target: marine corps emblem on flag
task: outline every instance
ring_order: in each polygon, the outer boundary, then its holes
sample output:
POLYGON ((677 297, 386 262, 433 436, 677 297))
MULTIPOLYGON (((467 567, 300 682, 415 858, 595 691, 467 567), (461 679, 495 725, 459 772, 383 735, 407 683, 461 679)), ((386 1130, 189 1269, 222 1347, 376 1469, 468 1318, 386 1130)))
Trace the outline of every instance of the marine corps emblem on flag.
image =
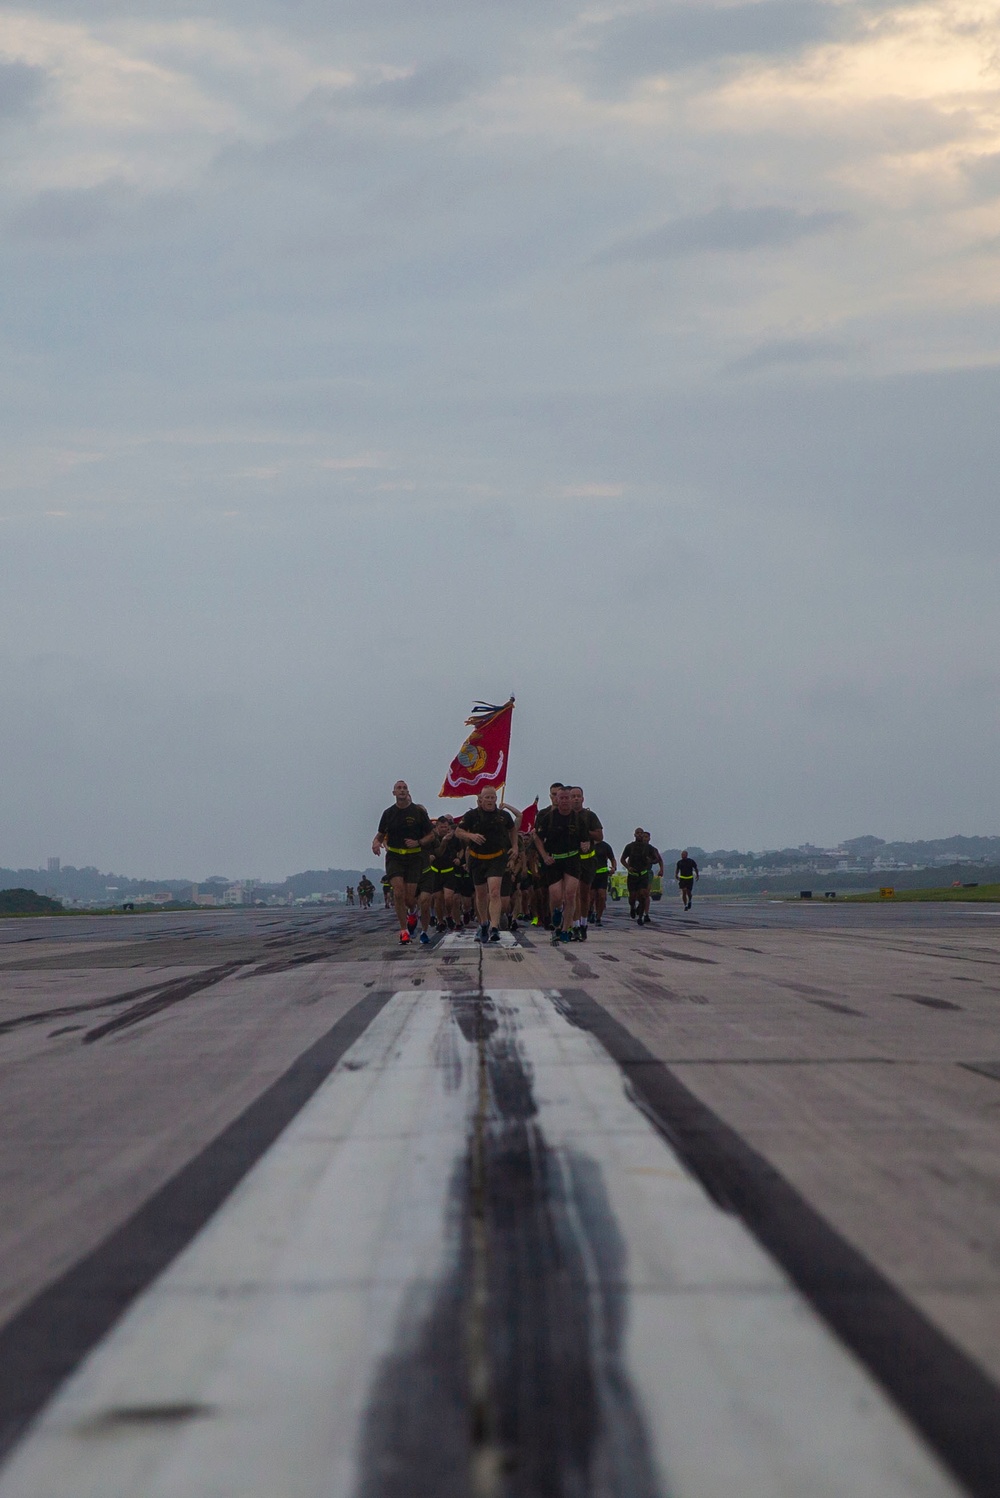
POLYGON ((478 703, 466 723, 473 730, 464 742, 451 764, 439 794, 441 798, 474 796, 488 786, 500 788, 505 784, 514 698, 501 706, 478 703))
POLYGON ((474 774, 481 770, 486 763, 487 757, 485 748, 480 744, 475 744, 471 738, 466 740, 456 757, 458 763, 467 774, 474 774))

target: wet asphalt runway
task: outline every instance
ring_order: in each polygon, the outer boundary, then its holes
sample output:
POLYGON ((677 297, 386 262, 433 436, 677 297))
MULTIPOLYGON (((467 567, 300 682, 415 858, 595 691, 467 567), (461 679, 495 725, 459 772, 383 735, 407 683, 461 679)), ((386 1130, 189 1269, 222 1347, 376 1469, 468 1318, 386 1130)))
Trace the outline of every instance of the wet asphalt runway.
POLYGON ((690 917, 662 901, 641 932, 618 905, 586 944, 555 951, 530 929, 521 944, 483 954, 466 940, 400 951, 383 912, 238 912, 0 922, 0 1412, 8 1457, 0 1494, 219 1493, 499 1493, 778 1494, 1000 1492, 1000 933, 991 907, 698 900, 690 917))

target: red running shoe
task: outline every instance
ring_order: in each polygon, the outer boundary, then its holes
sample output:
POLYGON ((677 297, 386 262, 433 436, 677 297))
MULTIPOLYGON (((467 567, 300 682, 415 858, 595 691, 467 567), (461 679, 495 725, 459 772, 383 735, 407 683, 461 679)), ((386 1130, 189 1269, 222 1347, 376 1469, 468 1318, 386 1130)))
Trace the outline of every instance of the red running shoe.
POLYGON ((407 931, 412 935, 416 928, 418 920, 418 916, 414 913, 410 913, 407 918, 407 931))
POLYGON ((411 939, 409 931, 400 931, 399 939, 401 944, 405 945, 410 943, 411 939))

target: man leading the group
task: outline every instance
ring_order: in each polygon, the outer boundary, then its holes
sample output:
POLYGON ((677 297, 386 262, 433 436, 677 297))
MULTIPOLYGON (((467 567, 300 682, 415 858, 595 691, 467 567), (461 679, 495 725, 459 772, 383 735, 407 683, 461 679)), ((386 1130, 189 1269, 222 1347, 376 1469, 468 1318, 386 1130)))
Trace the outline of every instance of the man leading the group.
POLYGON ((650 873, 654 864, 658 864, 661 880, 664 873, 664 863, 659 851, 650 843, 650 835, 641 828, 636 828, 633 841, 622 851, 621 862, 628 875, 628 893, 630 905, 630 915, 634 916, 638 925, 649 924, 650 886, 650 873))
POLYGON ((479 793, 476 806, 462 817, 455 830, 457 837, 467 844, 467 855, 475 888, 477 914, 480 925, 479 938, 481 942, 499 942, 502 905, 502 880, 509 863, 517 859, 517 823, 510 813, 498 807, 496 788, 487 788, 479 793))
POLYGON ((408 918, 408 913, 416 903, 418 886, 424 868, 424 845, 431 842, 435 835, 428 813, 423 806, 413 802, 406 781, 398 780, 393 787, 394 804, 383 812, 372 845, 373 854, 378 857, 384 849, 386 857, 384 881, 388 880, 391 886, 393 903, 399 923, 401 944, 409 944, 417 917, 408 918))
POLYGON ((690 910, 692 906, 693 888, 695 881, 700 879, 699 869, 696 861, 689 856, 688 850, 684 849, 675 867, 675 877, 681 894, 684 910, 690 910))

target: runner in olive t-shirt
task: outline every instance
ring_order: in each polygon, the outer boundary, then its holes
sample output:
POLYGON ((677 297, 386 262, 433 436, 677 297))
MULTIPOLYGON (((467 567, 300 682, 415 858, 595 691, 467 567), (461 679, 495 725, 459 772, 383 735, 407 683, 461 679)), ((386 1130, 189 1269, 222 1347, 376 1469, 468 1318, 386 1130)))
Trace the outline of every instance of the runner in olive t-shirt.
POLYGON ((386 878, 391 882, 393 901, 400 928, 400 942, 407 945, 416 923, 415 915, 410 922, 407 915, 417 900, 417 890, 424 864, 424 845, 432 841, 435 835, 425 807, 413 802, 405 781, 399 779, 393 787, 394 804, 383 812, 372 846, 373 855, 379 856, 384 849, 386 856, 386 878))
POLYGON ((596 925, 601 926, 606 905, 610 877, 617 869, 617 861, 610 844, 602 840, 597 844, 596 851, 597 858, 592 887, 596 925))
POLYGON ((578 895, 581 836, 580 822, 572 809, 571 790, 562 786, 555 793, 555 805, 539 813, 534 827, 534 839, 541 857, 547 883, 553 930, 553 943, 570 942, 578 895))
POLYGON ((479 941, 499 943, 502 905, 502 879, 508 865, 517 855, 517 834, 515 821, 510 813, 498 807, 496 790, 490 786, 478 794, 477 807, 464 814, 456 828, 456 836, 469 845, 466 852, 475 887, 476 909, 480 924, 479 941))
POLYGON ((675 867, 675 878, 678 884, 685 910, 691 910, 694 881, 701 879, 696 861, 689 856, 688 850, 684 849, 675 867))
POLYGON ((581 827, 580 878, 576 915, 573 926, 579 940, 587 940, 589 914, 591 903, 591 890, 597 865, 597 845, 603 838, 603 828, 600 818, 591 810, 584 805, 583 787, 575 786, 571 788, 571 803, 581 827))
POLYGON ((658 850, 651 844, 649 834, 637 827, 634 840, 622 852, 621 863, 628 873, 628 890, 630 905, 630 913, 637 921, 637 925, 649 924, 650 885, 649 880, 651 867, 658 863, 660 878, 664 873, 664 863, 658 850))

